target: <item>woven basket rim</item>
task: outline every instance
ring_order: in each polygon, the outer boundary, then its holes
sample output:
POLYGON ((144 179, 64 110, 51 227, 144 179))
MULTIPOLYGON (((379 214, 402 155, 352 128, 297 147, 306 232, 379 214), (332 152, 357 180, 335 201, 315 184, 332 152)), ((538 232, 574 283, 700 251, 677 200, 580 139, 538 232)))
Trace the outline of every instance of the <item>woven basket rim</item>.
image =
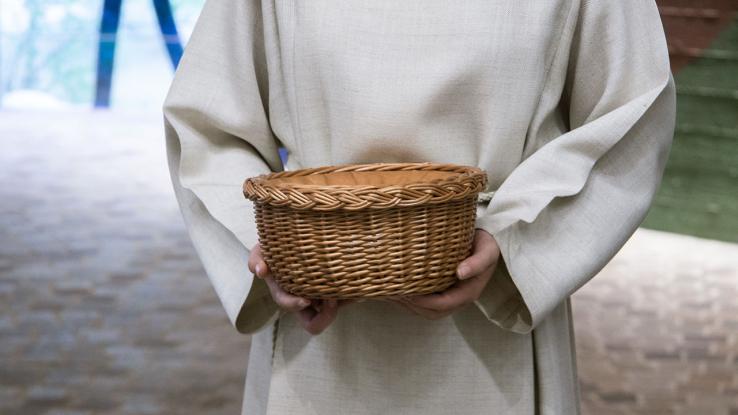
POLYGON ((487 176, 485 171, 478 167, 449 163, 421 162, 409 162, 405 163, 380 163, 342 164, 268 173, 246 179, 243 185, 243 193, 246 198, 256 203, 264 203, 274 206, 287 206, 295 209, 326 210, 338 210, 384 209, 400 206, 416 206, 422 204, 442 203, 469 197, 475 197, 487 186, 487 176), (385 186, 363 185, 335 185, 282 183, 271 183, 270 179, 299 176, 326 174, 337 172, 408 171, 428 171, 428 170, 458 173, 449 177, 418 182, 385 186))

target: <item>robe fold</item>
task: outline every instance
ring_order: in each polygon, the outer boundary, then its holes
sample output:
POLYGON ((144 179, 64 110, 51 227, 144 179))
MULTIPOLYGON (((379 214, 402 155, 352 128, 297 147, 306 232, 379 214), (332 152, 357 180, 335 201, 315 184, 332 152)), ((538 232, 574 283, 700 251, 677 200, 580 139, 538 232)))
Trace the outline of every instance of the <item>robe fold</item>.
POLYGON ((243 414, 574 414, 579 412, 574 343, 569 296, 606 265, 643 220, 661 180, 674 131, 675 91, 663 29, 653 0, 615 1, 410 0, 310 0, 207 0, 182 58, 163 107, 168 159, 174 189, 193 244, 232 323, 239 332, 253 334, 243 405, 243 414), (501 248, 500 265, 478 300, 443 320, 427 321, 390 302, 366 301, 341 308, 335 322, 318 337, 307 334, 292 314, 280 313, 262 280, 254 278, 246 266, 251 249, 258 241, 251 201, 244 198, 240 187, 246 178, 270 172, 347 163, 420 161, 474 165, 486 170, 489 186, 478 204, 475 226, 492 234, 501 248), (285 166, 278 154, 280 145, 290 152, 285 166))

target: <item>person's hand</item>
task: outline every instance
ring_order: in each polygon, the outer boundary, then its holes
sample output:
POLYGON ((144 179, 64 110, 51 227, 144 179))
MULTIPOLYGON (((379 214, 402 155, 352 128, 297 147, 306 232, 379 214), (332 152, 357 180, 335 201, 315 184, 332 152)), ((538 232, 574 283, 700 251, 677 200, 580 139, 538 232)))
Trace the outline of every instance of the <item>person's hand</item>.
POLYGON ((269 288, 271 295, 273 299, 279 307, 288 312, 293 312, 297 314, 298 319, 305 330, 314 335, 320 334, 323 331, 335 320, 338 308, 353 301, 350 300, 312 300, 292 295, 281 289, 271 274, 269 269, 263 258, 260 246, 258 243, 252 248, 248 263, 249 270, 256 276, 263 279, 269 288))
POLYGON ((448 289, 440 293, 409 297, 400 297, 395 300, 413 312, 428 319, 436 320, 447 316, 461 308, 476 301, 491 278, 496 268, 500 254, 499 247, 493 236, 486 231, 476 228, 472 248, 472 255, 460 263, 457 269, 459 281, 448 289))

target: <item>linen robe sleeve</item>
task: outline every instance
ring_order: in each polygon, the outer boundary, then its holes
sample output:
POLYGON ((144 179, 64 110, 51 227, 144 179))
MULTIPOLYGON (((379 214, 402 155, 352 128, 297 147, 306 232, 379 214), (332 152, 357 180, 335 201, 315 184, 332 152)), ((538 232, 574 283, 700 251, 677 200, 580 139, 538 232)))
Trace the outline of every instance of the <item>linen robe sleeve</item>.
POLYGON ((170 173, 176 196, 193 244, 232 324, 242 333, 255 332, 278 313, 263 280, 253 277, 247 266, 250 249, 258 242, 253 213, 253 204, 242 195, 242 183, 248 177, 284 169, 278 151, 279 144, 271 130, 268 119, 268 88, 260 6, 258 1, 207 0, 177 70, 163 107, 166 143, 170 173))
POLYGON ((476 304, 489 320, 503 328, 520 333, 529 333, 556 307, 603 268, 629 238, 644 218, 660 183, 672 141, 675 121, 675 92, 662 25, 655 2, 638 0, 631 2, 585 1, 570 16, 548 73, 547 84, 526 138, 524 159, 503 182, 476 221, 476 227, 487 231, 495 237, 501 250, 501 259, 497 270, 476 304))

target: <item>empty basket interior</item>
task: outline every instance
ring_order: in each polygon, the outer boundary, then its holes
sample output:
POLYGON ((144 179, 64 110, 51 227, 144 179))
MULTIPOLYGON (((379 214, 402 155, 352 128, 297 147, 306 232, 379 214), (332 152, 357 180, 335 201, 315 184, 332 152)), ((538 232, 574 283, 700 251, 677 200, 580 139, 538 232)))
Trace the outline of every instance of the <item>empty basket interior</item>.
POLYGON ((328 186, 372 186, 383 187, 395 185, 405 185, 417 183, 430 183, 461 175, 457 172, 425 170, 408 170, 406 171, 356 171, 334 172, 296 176, 275 178, 269 179, 269 183, 273 185, 328 186))

